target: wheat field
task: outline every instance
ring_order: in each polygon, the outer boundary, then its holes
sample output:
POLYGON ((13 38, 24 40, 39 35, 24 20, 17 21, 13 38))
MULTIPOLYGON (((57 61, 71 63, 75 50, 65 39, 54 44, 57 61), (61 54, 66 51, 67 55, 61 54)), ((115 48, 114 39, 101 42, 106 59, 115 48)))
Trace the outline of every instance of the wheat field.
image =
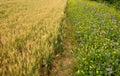
POLYGON ((54 52, 54 43, 56 42, 57 36, 59 33, 60 23, 62 19, 64 16, 64 11, 66 4, 66 0, 0 0, 0 76, 38 76, 40 75, 39 68, 40 70, 40 66, 39 65, 42 58, 46 58, 51 54, 54 52))

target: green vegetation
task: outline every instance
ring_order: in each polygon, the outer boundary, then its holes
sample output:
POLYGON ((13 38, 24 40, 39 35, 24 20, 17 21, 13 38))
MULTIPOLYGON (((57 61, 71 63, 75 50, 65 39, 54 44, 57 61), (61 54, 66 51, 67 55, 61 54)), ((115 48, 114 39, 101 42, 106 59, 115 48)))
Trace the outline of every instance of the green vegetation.
POLYGON ((76 60, 74 63, 73 75, 76 76, 120 76, 120 37, 120 17, 119 12, 117 12, 114 8, 110 8, 102 4, 91 1, 75 0, 68 0, 67 13, 67 15, 69 19, 74 30, 73 35, 74 40, 76 43, 73 47, 73 54, 76 60))
POLYGON ((113 7, 120 10, 120 0, 89 0, 91 1, 95 1, 103 3, 105 3, 109 6, 113 7))

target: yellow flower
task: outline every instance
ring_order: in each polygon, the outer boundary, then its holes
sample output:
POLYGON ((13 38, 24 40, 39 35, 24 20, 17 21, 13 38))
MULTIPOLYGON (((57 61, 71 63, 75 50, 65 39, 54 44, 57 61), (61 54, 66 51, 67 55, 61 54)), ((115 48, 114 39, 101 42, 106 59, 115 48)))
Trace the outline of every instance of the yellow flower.
POLYGON ((78 70, 77 73, 80 74, 80 70, 78 70))
POLYGON ((82 58, 83 62, 86 58, 82 58))
POLYGON ((99 72, 97 69, 96 73, 98 74, 99 72))
POLYGON ((88 68, 92 69, 94 67, 91 66, 88 68))
POLYGON ((89 62, 94 62, 92 60, 89 62))
POLYGON ((115 52, 114 50, 113 54, 117 54, 116 50, 115 52))

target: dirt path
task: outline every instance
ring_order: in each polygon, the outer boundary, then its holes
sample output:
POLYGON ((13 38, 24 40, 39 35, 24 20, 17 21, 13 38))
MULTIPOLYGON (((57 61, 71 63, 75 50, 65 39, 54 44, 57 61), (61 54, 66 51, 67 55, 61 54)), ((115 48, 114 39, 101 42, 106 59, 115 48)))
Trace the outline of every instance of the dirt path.
POLYGON ((56 55, 55 60, 54 58, 53 65, 54 65, 52 71, 52 75, 50 76, 71 76, 71 70, 72 72, 71 68, 72 70, 72 64, 73 60, 72 55, 72 36, 71 32, 72 30, 71 26, 67 24, 67 26, 65 23, 64 33, 65 31, 65 49, 63 53, 61 54, 56 55))

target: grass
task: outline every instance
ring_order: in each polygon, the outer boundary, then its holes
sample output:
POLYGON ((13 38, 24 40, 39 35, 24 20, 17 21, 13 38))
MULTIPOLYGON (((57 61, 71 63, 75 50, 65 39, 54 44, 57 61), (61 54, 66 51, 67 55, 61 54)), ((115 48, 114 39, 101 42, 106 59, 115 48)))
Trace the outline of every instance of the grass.
POLYGON ((76 62, 74 62, 73 76, 118 76, 120 75, 119 71, 120 71, 120 34, 120 18, 119 11, 117 11, 113 8, 108 7, 102 4, 90 1, 76 0, 68 0, 67 13, 67 15, 69 19, 74 30, 73 35, 74 40, 76 43, 73 47, 73 54, 76 60, 76 62))
MULTIPOLYGON (((42 61, 43 63, 47 69, 48 70, 49 70, 51 65, 50 61, 53 53, 54 53, 54 48, 55 50, 54 44, 57 40, 59 33, 60 33, 59 30, 61 27, 60 23, 64 15, 64 11, 66 0, 62 1, 63 0, 56 0, 58 1, 52 0, 1 0, 0 3, 0 76, 39 76, 41 72, 40 73, 41 68, 40 67, 42 61)), ((46 69, 42 69, 43 70, 47 70, 46 69)))
POLYGON ((108 6, 112 7, 118 10, 120 10, 120 4, 119 6, 120 2, 120 1, 116 0, 88 0, 91 1, 96 1, 102 3, 103 3, 108 6))

